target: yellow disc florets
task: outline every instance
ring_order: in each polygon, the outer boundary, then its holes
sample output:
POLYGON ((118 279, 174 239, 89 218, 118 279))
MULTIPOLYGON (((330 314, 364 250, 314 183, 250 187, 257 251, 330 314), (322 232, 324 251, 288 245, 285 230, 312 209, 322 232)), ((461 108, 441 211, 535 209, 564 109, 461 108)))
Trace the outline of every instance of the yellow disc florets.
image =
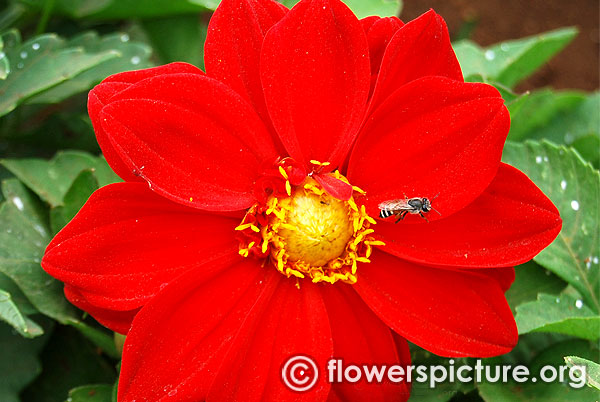
MULTIPOLYGON (((269 259, 277 270, 288 277, 309 278, 314 282, 325 282, 334 283, 339 280, 352 284, 357 281, 357 262, 368 263, 374 245, 384 244, 375 240, 370 235, 375 231, 369 227, 375 224, 375 220, 368 216, 363 205, 358 206, 352 196, 347 202, 331 197, 312 177, 307 177, 303 183, 292 188, 286 180, 286 196, 270 196, 265 205, 254 205, 247 213, 241 225, 236 228, 242 235, 240 239, 240 254, 245 257, 252 255, 269 259)), ((330 175, 348 184, 347 179, 336 171, 330 175)), ((354 193, 365 194, 359 189, 354 187, 354 193)), ((282 171, 282 175, 287 181, 287 176, 282 171)))

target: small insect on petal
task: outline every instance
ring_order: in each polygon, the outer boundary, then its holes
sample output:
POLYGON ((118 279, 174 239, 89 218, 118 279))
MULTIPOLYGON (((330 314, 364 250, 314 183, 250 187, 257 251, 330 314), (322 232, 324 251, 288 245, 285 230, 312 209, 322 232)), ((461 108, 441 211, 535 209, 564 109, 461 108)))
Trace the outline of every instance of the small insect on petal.
POLYGON ((393 215, 397 217, 396 223, 404 219, 407 214, 417 214, 427 221, 428 221, 424 214, 433 210, 441 215, 438 211, 433 208, 430 201, 433 200, 439 195, 439 193, 431 199, 431 200, 425 197, 417 197, 409 198, 405 196, 405 198, 385 201, 378 205, 380 212, 379 217, 383 219, 387 218, 393 215))

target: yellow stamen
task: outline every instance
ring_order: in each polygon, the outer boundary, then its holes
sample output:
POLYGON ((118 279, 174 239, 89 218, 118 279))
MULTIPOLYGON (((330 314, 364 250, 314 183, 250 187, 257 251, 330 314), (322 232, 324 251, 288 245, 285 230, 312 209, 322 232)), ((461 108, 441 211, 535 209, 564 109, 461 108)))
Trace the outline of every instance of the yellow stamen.
POLYGON ((283 167, 281 166, 279 166, 278 169, 280 173, 286 181, 287 179, 288 181, 288 177, 289 178, 287 173, 283 167))
POLYGON ((253 231, 257 233, 261 232, 260 231, 260 229, 256 226, 252 224, 248 223, 246 224, 242 224, 236 227, 234 230, 239 231, 244 231, 244 230, 249 228, 253 231))
MULTIPOLYGON (((248 257, 253 249, 253 256, 261 255, 269 259, 277 270, 288 277, 295 277, 297 281, 303 278, 310 278, 312 282, 334 283, 338 281, 354 284, 357 280, 358 263, 369 263, 374 246, 380 246, 384 243, 374 239, 372 226, 377 222, 366 213, 364 205, 357 205, 353 197, 347 201, 341 201, 329 195, 313 178, 309 177, 300 185, 292 188, 286 171, 280 165, 279 172, 286 181, 286 192, 288 197, 271 196, 264 205, 251 207, 244 220, 236 229, 246 237, 240 243, 240 255, 248 257)), ((348 183, 347 179, 337 171, 331 173, 338 179, 348 183)), ((311 161, 314 165, 325 166, 329 164, 311 161)), ((353 187, 357 194, 365 194, 357 187, 353 187)))

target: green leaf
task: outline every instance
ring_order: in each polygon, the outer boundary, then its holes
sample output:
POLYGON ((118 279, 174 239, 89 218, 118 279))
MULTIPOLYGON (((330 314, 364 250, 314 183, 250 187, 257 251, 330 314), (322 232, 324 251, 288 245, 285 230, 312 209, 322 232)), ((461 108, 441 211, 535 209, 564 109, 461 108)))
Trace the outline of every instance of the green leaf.
MULTIPOLYGON (((552 120, 558 116, 562 117, 567 115, 585 99, 585 96, 581 93, 573 91, 566 91, 556 92, 550 89, 542 89, 531 93, 518 111, 514 111, 510 107, 511 117, 511 127, 509 135, 509 139, 513 141, 521 141, 527 139, 538 139, 547 137, 537 135, 538 130, 543 130, 551 124, 552 120)), ((563 143, 562 139, 557 142, 555 137, 553 142, 563 143)))
POLYGON ((63 284, 46 274, 40 266, 40 262, 46 247, 50 240, 50 233, 47 212, 39 200, 16 179, 9 179, 2 182, 2 191, 6 200, 0 207, 0 273, 10 278, 39 312, 60 322, 75 327, 85 336, 92 341, 111 357, 118 357, 119 353, 116 349, 111 335, 94 328, 82 322, 77 311, 65 298, 63 294, 63 284))
POLYGON ((10 294, 13 301, 17 307, 21 314, 28 316, 39 313, 39 312, 29 301, 14 281, 4 274, 0 273, 0 289, 10 294))
MULTIPOLYGON (((466 384, 455 382, 445 381, 437 384, 432 388, 429 383, 423 382, 413 382, 412 385, 410 397, 410 402, 445 402, 453 400, 459 400, 473 388, 473 383, 466 384)), ((438 365, 448 367, 448 363, 444 364, 440 364, 438 365)))
MULTIPOLYGON (((563 340, 552 344, 539 352, 535 358, 531 360, 529 366, 531 370, 538 371, 545 366, 550 365, 557 367, 565 367, 564 357, 568 355, 576 355, 588 359, 596 359, 600 356, 600 352, 598 349, 598 345, 591 342, 579 339, 567 338, 563 340)), ((572 378, 572 380, 581 380, 578 375, 576 378, 572 378)), ((578 381, 583 386, 583 381, 578 381)))
POLYGON ((0 401, 7 402, 20 402, 19 394, 23 388, 27 386, 41 371, 41 366, 37 356, 47 339, 46 335, 32 340, 24 338, 14 332, 10 326, 0 322, 0 349, 1 353, 0 364, 0 401))
POLYGON ((0 233, 0 272, 11 278, 37 310, 48 316, 63 322, 73 317, 74 309, 66 300, 63 295, 62 284, 45 273, 40 265, 41 258, 50 239, 49 228, 47 222, 47 213, 39 201, 20 183, 15 178, 2 182, 2 191, 7 201, 0 205, 0 225, 3 229, 0 233))
POLYGON ((120 334, 116 332, 114 332, 113 338, 115 347, 119 354, 120 355, 121 355, 123 350, 126 339, 126 335, 120 334))
POLYGON ((588 386, 596 388, 598 390, 600 390, 600 364, 594 362, 580 357, 574 356, 566 356, 564 359, 569 367, 580 366, 585 366, 585 373, 586 383, 588 386))
POLYGON ((529 95, 529 92, 521 94, 516 93, 510 88, 498 82, 488 80, 487 78, 480 74, 472 74, 465 78, 465 82, 477 82, 486 83, 495 87, 500 93, 505 102, 505 104, 509 109, 511 116, 524 104, 529 95))
POLYGON ((111 402, 118 402, 118 388, 119 380, 117 377, 117 379, 113 385, 112 396, 111 402))
POLYGON ((556 344, 572 338, 566 335, 555 333, 531 332, 519 336, 519 341, 513 350, 507 354, 486 360, 491 364, 504 364, 515 365, 522 364, 529 367, 532 361, 543 351, 556 344))
POLYGON ((190 15, 181 15, 150 19, 142 21, 142 25, 162 63, 168 63, 178 61, 187 62, 202 68, 204 67, 203 57, 207 28, 207 20, 196 14, 190 15))
POLYGON ((3 2, 3 7, 0 11, 0 32, 4 32, 7 31, 16 25, 16 24, 24 15, 27 11, 27 7, 19 2, 9 1, 3 2))
POLYGON ((78 175, 65 195, 63 199, 63 205, 52 208, 50 212, 50 222, 53 233, 57 233, 61 229, 70 221, 81 208, 95 190, 99 188, 98 181, 95 176, 93 171, 91 170, 84 170, 78 175))
MULTIPOLYGON (((598 351, 590 346, 587 341, 573 341, 569 340, 552 345, 537 356, 527 366, 532 377, 536 378, 535 383, 531 379, 523 384, 512 381, 507 383, 497 382, 482 382, 477 385, 481 397, 487 402, 562 402, 566 401, 579 402, 587 402, 597 399, 597 393, 593 390, 586 387, 582 380, 577 377, 576 370, 565 370, 564 383, 557 380, 550 382, 543 382, 540 375, 542 367, 546 365, 551 365, 559 370, 564 365, 563 358, 566 354, 575 352, 587 357, 597 355, 598 351)), ((495 368, 491 367, 490 373, 494 374, 495 368)), ((483 365, 489 365, 489 358, 483 365)))
MULTIPOLYGON (((167 1, 145 0, 56 0, 53 10, 53 14, 63 15, 75 19, 104 20, 109 20, 139 18, 148 18, 177 15, 202 12, 215 9, 221 0, 171 0, 167 1)), ((46 0, 19 0, 28 4, 30 10, 40 12, 43 8, 46 0)))
POLYGON ((290 9, 297 4, 300 0, 278 0, 279 2, 288 8, 290 8, 290 9))
POLYGON ((0 273, 0 306, 0 320, 3 320, 13 327, 20 335, 29 338, 33 338, 42 335, 43 331, 42 327, 32 320, 30 316, 38 312, 29 301, 17 285, 9 277, 2 273, 0 273))
POLYGON ((95 53, 87 53, 83 47, 70 47, 66 41, 54 34, 47 34, 35 37, 21 44, 20 37, 17 31, 9 31, 1 36, 5 46, 4 50, 10 62, 10 72, 5 80, 0 81, 0 116, 7 114, 19 104, 38 94, 112 58, 119 57, 118 53, 112 50, 95 53))
POLYGON ((590 164, 583 161, 576 151, 544 141, 540 143, 531 141, 523 144, 507 143, 503 155, 503 160, 523 171, 553 202, 560 212, 563 223, 562 229, 556 240, 534 259, 537 263, 553 272, 573 286, 583 297, 584 304, 597 313, 600 312, 599 296, 600 292, 600 268, 598 261, 600 254, 599 223, 600 175, 590 164))
POLYGON ((112 402, 112 390, 113 386, 105 384, 100 384, 98 385, 87 385, 78 387, 71 390, 67 399, 66 402, 112 402))
POLYGON ((103 158, 93 156, 84 152, 72 151, 59 152, 51 161, 33 158, 13 159, 4 159, 0 163, 25 184, 41 198, 53 207, 64 205, 63 199, 77 177, 84 170, 92 169, 100 187, 120 180, 114 174, 103 158))
POLYGON ((402 4, 401 0, 344 0, 345 4, 353 11, 358 18, 363 18, 374 15, 383 17, 388 16, 398 16, 401 10, 402 4))
POLYGON ((76 18, 80 18, 94 14, 109 6, 114 0, 58 0, 55 4, 55 12, 61 13, 76 18))
POLYGON ((453 46, 465 77, 476 74, 482 75, 486 81, 494 81, 512 88, 522 80, 529 76, 561 50, 576 36, 577 30, 571 27, 548 32, 522 39, 504 42, 486 48, 482 48, 473 42, 467 40, 458 42, 453 46))
MULTIPOLYGON (((370 16, 379 16, 383 17, 388 16, 397 16, 401 13, 402 4, 402 0, 342 0, 354 13, 359 18, 364 18, 370 16)), ((280 0, 281 3, 290 8, 299 2, 299 0, 280 0)))
POLYGON ((10 71, 10 65, 7 57, 4 51, 3 52, 4 44, 1 35, 0 37, 0 80, 5 80, 8 75, 10 71))
POLYGON ((64 149, 75 149, 96 154, 100 151, 88 113, 83 111, 86 101, 82 95, 77 101, 67 102, 58 106, 50 105, 46 107, 42 107, 35 105, 24 105, 20 107, 17 113, 11 113, 3 118, 4 123, 0 128, 0 146, 4 151, 5 158, 24 157, 29 157, 33 155, 49 155, 64 149), (61 111, 52 112, 57 106, 61 111), (74 106, 73 110, 67 104, 74 106), (63 105, 67 109, 62 109, 63 105))
POLYGON ((517 306, 516 311, 517 313, 515 318, 520 334, 536 331, 541 332, 555 332, 578 337, 590 340, 596 340, 600 338, 600 316, 588 307, 584 305, 583 301, 566 294, 564 294, 559 297, 541 293, 538 297, 536 301, 530 302, 517 306))
POLYGON ((544 269, 533 261, 515 267, 515 281, 506 293, 506 298, 514 313, 516 307, 526 302, 536 301, 538 293, 557 294, 566 287, 566 283, 549 271, 544 269))
MULTIPOLYGON (((429 378, 426 382, 413 381, 410 398, 410 402, 444 402, 449 401, 456 397, 458 398, 474 390, 474 383, 462 383, 457 381, 453 382, 448 380, 436 383, 433 389, 429 383, 429 378)), ((442 366, 449 369, 450 365, 450 360, 453 360, 455 367, 465 364, 468 364, 468 360, 463 358, 455 359, 450 359, 435 355, 413 344, 409 344, 411 351, 411 356, 412 364, 416 366, 442 366)))
POLYGON ((546 139, 559 144, 573 145, 586 160, 598 165, 600 142, 600 93, 587 94, 571 91, 555 92, 549 89, 532 92, 515 113, 511 107, 511 129, 509 135, 509 140, 520 141, 526 139, 546 139))
POLYGON ((52 88, 28 100, 27 103, 57 103, 77 93, 87 91, 106 77, 120 72, 145 68, 153 66, 149 59, 152 50, 145 44, 130 41, 128 34, 111 34, 100 38, 96 32, 85 32, 67 41, 66 48, 81 48, 87 54, 103 54, 110 53, 114 56, 82 72, 52 88))
POLYGON ((115 359, 120 359, 122 353, 117 348, 113 336, 109 335, 105 330, 101 330, 77 320, 71 320, 67 323, 80 331, 80 333, 96 345, 107 355, 115 359))
POLYGON ((42 335, 43 331, 41 327, 24 315, 21 312, 15 303, 12 299, 11 294, 3 290, 0 290, 0 319, 11 325, 15 329, 23 336, 27 338, 31 338, 42 335))
POLYGON ((506 106, 509 107, 515 105, 519 105, 523 102, 524 98, 528 98, 528 94, 518 94, 513 91, 509 88, 501 84, 497 83, 490 82, 490 84, 497 88, 505 102, 506 106))
POLYGON ((23 400, 27 401, 46 402, 64 401, 68 397, 69 391, 83 384, 111 384, 115 381, 116 373, 113 365, 97 352, 96 347, 84 338, 73 328, 58 325, 40 356, 42 361, 43 372, 22 394, 23 400))
POLYGON ((95 0, 59 0, 57 7, 58 12, 72 16, 74 18, 87 18, 95 20, 105 20, 135 18, 149 18, 202 12, 209 10, 214 10, 218 5, 221 0, 171 0, 167 1, 145 0, 101 0, 98 4, 94 4, 95 0))

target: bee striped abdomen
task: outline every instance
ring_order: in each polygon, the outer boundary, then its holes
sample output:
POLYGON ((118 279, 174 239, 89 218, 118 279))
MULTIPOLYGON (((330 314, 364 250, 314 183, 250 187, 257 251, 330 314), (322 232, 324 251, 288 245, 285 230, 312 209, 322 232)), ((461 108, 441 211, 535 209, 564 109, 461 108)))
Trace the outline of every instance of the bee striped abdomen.
POLYGON ((393 212, 389 210, 385 209, 381 209, 380 212, 379 217, 384 219, 389 217, 393 215, 393 212))

